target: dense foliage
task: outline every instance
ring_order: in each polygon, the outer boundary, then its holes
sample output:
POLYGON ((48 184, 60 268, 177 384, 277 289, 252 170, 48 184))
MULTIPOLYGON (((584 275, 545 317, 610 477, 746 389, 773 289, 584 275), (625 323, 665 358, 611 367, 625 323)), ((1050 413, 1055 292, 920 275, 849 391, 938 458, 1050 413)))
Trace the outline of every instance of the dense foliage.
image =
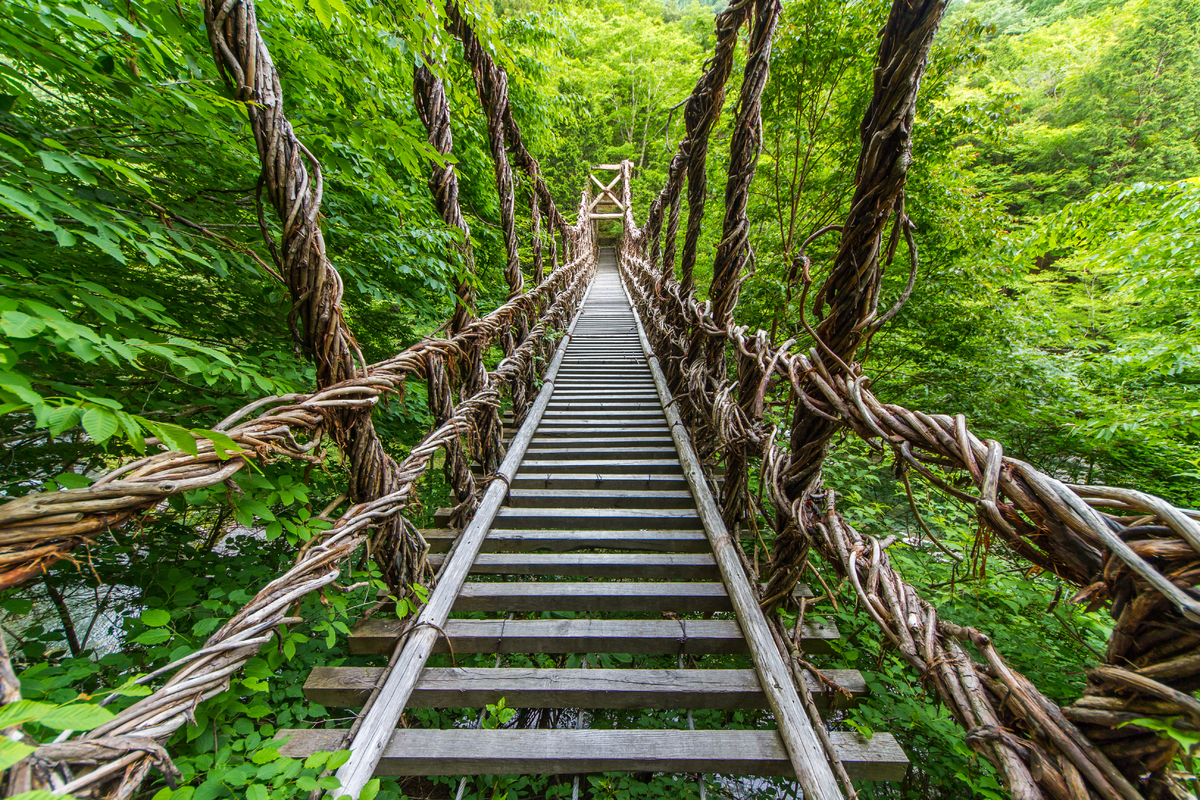
MULTIPOLYGON (((869 347, 867 365, 880 397, 932 412, 963 413, 1013 454, 1069 479, 1134 485, 1184 504, 1200 503, 1200 274, 1200 0, 970 0, 952 5, 924 82, 906 208, 914 223, 920 276, 911 301, 869 347)), ((287 301, 256 210, 257 157, 242 112, 215 70, 198 7, 159 0, 9 0, 0 23, 0 429, 5 448, 0 497, 79 485, 144 448, 150 436, 178 449, 252 397, 307 389, 314 373, 291 345, 287 301)), ((497 202, 471 75, 439 28, 436 7, 414 0, 265 0, 257 6, 298 135, 324 168, 324 227, 331 254, 346 283, 346 312, 369 361, 379 360, 438 328, 450 310, 448 283, 462 266, 424 183, 429 152, 410 97, 415 53, 436 52, 455 107, 455 153, 475 245, 481 309, 503 301, 497 202)), ((116 690, 115 709, 147 691, 128 682, 192 651, 327 524, 320 514, 345 485, 334 457, 322 469, 277 463, 212 490, 183 495, 2 599, 2 626, 31 704, 12 718, 39 740, 107 718, 93 703, 116 690)), ((516 115, 563 208, 572 208, 592 164, 633 160, 638 218, 662 183, 683 129, 679 111, 712 45, 712 5, 635 0, 517 0, 474 8, 496 59, 509 70, 516 115)), ((756 259, 738 311, 739 322, 805 342, 796 259, 807 238, 847 214, 878 33, 890 3, 786 0, 764 102, 763 151, 751 206, 756 259)), ((899 535, 893 558, 946 617, 987 630, 1050 697, 1067 700, 1108 636, 1109 619, 1066 604, 1071 592, 978 535, 973 510, 914 482, 911 499, 886 466, 849 441, 840 442, 827 476, 849 518, 869 533, 899 535)), ((330 761, 282 759, 273 738, 280 727, 344 723, 344 712, 307 704, 299 688, 313 664, 351 664, 343 634, 382 584, 365 562, 342 582, 357 589, 311 598, 299 611, 307 622, 278 638, 168 746, 186 778, 182 789, 148 788, 156 800, 307 797, 330 761)), ((846 638, 821 664, 862 668, 875 696, 832 717, 838 726, 899 733, 915 764, 906 784, 865 788, 864 797, 997 797, 1003 792, 934 697, 910 677, 842 586, 826 608, 846 638)), ((701 293, 717 237, 733 89, 710 150, 709 203, 699 268, 701 293)), ((691 797, 696 782, 668 776, 593 776, 593 797, 691 797)), ((429 422, 417 387, 375 418, 397 455, 413 444, 429 422)), ((570 797, 570 782, 527 778, 472 781, 467 797, 570 797)), ((612 713, 591 718, 592 726, 680 726, 679 717, 612 713)), ((384 784, 379 796, 448 797, 445 783, 384 784)), ((726 795, 776 797, 781 785, 708 779, 726 795)), ((902 243, 885 279, 885 303, 903 288, 910 254, 902 243)), ((413 713, 415 721, 445 726, 475 722, 477 710, 413 713)), ((698 713, 697 726, 760 725, 753 714, 698 713)), ((419 528, 446 495, 440 475, 429 476, 419 528)), ((833 248, 829 235, 807 245, 818 281, 833 248)), ((484 724, 508 721, 511 709, 485 709, 484 724)))

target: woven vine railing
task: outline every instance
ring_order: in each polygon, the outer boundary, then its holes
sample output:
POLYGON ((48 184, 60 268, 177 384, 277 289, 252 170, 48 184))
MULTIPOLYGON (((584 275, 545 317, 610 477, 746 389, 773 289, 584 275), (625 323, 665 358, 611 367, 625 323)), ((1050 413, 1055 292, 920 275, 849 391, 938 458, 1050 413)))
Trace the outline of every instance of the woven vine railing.
MULTIPOLYGON (((342 454, 350 477, 346 493, 323 513, 334 525, 302 546, 291 569, 268 584, 197 651, 140 679, 141 684, 168 677, 159 688, 85 736, 45 744, 10 772, 9 793, 44 787, 58 794, 132 796, 151 769, 161 770, 170 782, 177 773, 161 743, 191 719, 196 705, 228 689, 232 677, 281 627, 301 621, 291 611, 304 596, 332 585, 364 548, 374 557, 395 593, 435 579, 426 561, 427 544, 402 514, 416 502, 416 485, 440 449, 446 453, 444 468, 458 502, 454 514, 462 521, 473 513, 477 491, 467 459, 472 457, 488 471, 503 458, 498 410, 506 395, 518 420, 524 417, 539 374, 555 343, 550 333, 566 329, 594 273, 596 246, 585 188, 574 227, 566 223, 525 146, 503 90, 508 77, 482 51, 467 20, 452 2, 447 10, 448 30, 461 41, 476 76, 493 146, 507 253, 508 302, 489 314, 476 318, 472 291, 470 230, 458 206, 454 169, 434 163, 429 184, 442 220, 462 233, 463 276, 455 283, 456 306, 446 339, 427 339, 380 363, 366 366, 341 311, 342 281, 325 252, 319 214, 323 186, 319 163, 296 137, 285 115, 283 92, 251 3, 205 1, 205 17, 215 59, 236 97, 245 103, 261 162, 259 219, 263 237, 293 297, 288 320, 298 343, 317 366, 317 388, 310 394, 259 398, 215 426, 241 448, 231 456, 198 436, 195 455, 165 449, 117 468, 83 489, 30 495, 0 506, 0 588, 20 585, 78 547, 148 511, 172 495, 222 483, 250 465, 280 458, 318 463, 327 453, 326 440, 342 454), (388 456, 372 423, 372 411, 415 379, 426 383, 434 428, 400 463, 388 456), (534 288, 525 291, 513 212, 515 187, 506 147, 512 148, 530 183, 534 288), (540 217, 550 220, 552 272, 544 276, 540 217), (276 244, 261 199, 265 195, 283 233, 276 244), (505 357, 489 372, 483 356, 496 341, 505 357), (567 260, 559 267, 555 237, 562 234, 567 260), (350 505, 334 520, 334 510, 348 499, 350 505)), ((416 67, 413 95, 433 148, 443 155, 451 153, 450 112, 443 83, 429 64, 416 67)), ((5 703, 20 697, 5 653, 0 668, 5 703)))
MULTIPOLYGON (((803 249, 794 268, 803 284, 802 313, 813 313, 807 353, 736 324, 733 313, 750 258, 745 201, 759 149, 758 101, 765 75, 773 10, 770 2, 736 4, 718 18, 718 46, 687 105, 709 126, 691 125, 669 168, 667 184, 650 205, 644 230, 626 213, 619 260, 624 280, 701 455, 725 467, 719 495, 729 529, 765 520, 775 535, 762 603, 770 609, 787 597, 807 565, 810 548, 850 586, 885 638, 939 695, 966 732, 968 744, 994 765, 1016 798, 1143 798, 1168 796, 1177 744, 1134 721, 1147 718, 1200 730, 1200 702, 1193 697, 1200 675, 1200 603, 1193 587, 1200 583, 1200 515, 1136 490, 1065 484, 971 433, 963 416, 933 415, 878 401, 856 353, 901 308, 916 280, 916 247, 903 205, 917 92, 945 2, 896 0, 881 38, 873 96, 861 129, 861 150, 850 213, 843 224, 820 232, 841 235, 829 274, 808 303, 812 281, 803 249), (913 472, 976 510, 984 530, 1004 541, 1016 556, 1080 588, 1074 600, 1097 608, 1107 603, 1117 625, 1102 664, 1090 670, 1082 697, 1060 708, 1006 662, 986 634, 945 621, 893 567, 887 551, 895 537, 880 540, 857 531, 838 512, 835 490, 824 486, 821 468, 834 432, 849 429, 879 452, 893 454, 898 474, 913 472), (740 27, 752 20, 744 77, 731 138, 723 223, 707 302, 693 298, 695 252, 702 204, 691 181, 702 165, 711 122, 718 114, 740 27), (908 242, 913 264, 906 287, 891 307, 881 312, 880 282, 902 235, 908 242), (763 416, 767 395, 787 398, 794 408, 787 447, 763 416), (689 216, 678 278, 674 264, 682 183, 688 180, 689 216), (756 464, 766 500, 756 500, 748 490, 751 464, 756 464)), ((777 618, 777 639, 799 668, 808 665, 777 618)))

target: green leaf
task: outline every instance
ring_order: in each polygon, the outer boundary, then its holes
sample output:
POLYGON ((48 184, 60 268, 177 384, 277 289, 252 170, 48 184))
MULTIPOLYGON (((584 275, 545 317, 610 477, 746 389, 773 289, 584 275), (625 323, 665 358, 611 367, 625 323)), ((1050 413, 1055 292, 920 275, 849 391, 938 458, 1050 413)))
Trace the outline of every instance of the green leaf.
POLYGON ((367 783, 363 788, 359 796, 359 800, 373 800, 378 794, 380 790, 380 779, 374 778, 367 783))
POLYGON ((106 709, 95 704, 85 703, 76 703, 62 706, 54 709, 43 716, 38 723, 57 730, 66 730, 87 731, 99 726, 113 719, 114 715, 106 709))
POLYGON ((255 705, 246 710, 246 715, 253 719, 257 720, 267 716, 272 713, 272 709, 268 706, 262 705, 255 705))
POLYGON ((207 636, 222 625, 222 619, 215 617, 208 617, 200 620, 193 625, 193 634, 197 636, 207 636))
POLYGON ((126 683, 114 690, 114 694, 121 696, 138 697, 148 696, 152 693, 152 689, 146 685, 134 683, 138 676, 133 676, 126 683))
POLYGON ((169 423, 147 422, 147 425, 158 437, 163 443, 173 450, 179 450, 194 456, 198 454, 198 448, 194 437, 187 429, 169 423))
POLYGON ((305 769, 321 769, 328 760, 330 755, 329 751, 319 751, 312 754, 306 758, 303 765, 305 769))
POLYGON ((38 721, 47 713, 53 709, 53 705, 27 700, 22 700, 0 707, 0 731, 29 722, 38 721))
POLYGON ((153 628, 157 628, 165 626, 169 624, 171 618, 170 613, 162 609, 148 609, 142 612, 141 617, 141 621, 148 627, 153 628))
POLYGON ((253 763, 257 765, 263 765, 274 761, 280 758, 280 751, 275 747, 265 747, 255 752, 252 758, 253 763))
POLYGON ((144 632, 134 639, 135 643, 151 646, 164 643, 171 638, 172 633, 169 629, 163 628, 156 628, 144 632))
POLYGON ((126 437, 135 450, 140 454, 144 454, 146 447, 145 440, 139 418, 121 411, 117 411, 117 416, 121 424, 125 431, 126 437))
MULTIPOLYGON (((14 742, 5 737, 0 737, 0 770, 5 770, 17 763, 36 749, 21 742, 14 742)), ((31 792, 18 795, 18 797, 27 797, 38 793, 31 792)), ((41 792, 45 796, 50 796, 48 792, 41 792)))
POLYGON ((65 489, 71 489, 82 488, 91 485, 92 480, 86 476, 71 472, 65 472, 54 477, 51 482, 65 489))
POLYGON ((104 444, 118 430, 119 422, 115 414, 107 409, 99 408, 90 408, 85 411, 82 418, 82 424, 85 430, 97 444, 104 444))
POLYGON ((312 8, 319 21, 324 28, 328 29, 332 26, 333 16, 333 8, 329 0, 310 0, 312 8))
POLYGON ((0 329, 11 338, 29 338, 37 335, 46 327, 47 321, 18 311, 8 311, 0 315, 0 329))
POLYGON ((82 415, 82 410, 78 406, 70 405, 66 405, 52 410, 49 415, 49 430, 52 436, 57 437, 64 431, 76 425, 82 415))
POLYGON ((216 453, 220 460, 226 460, 233 455, 241 454, 245 452, 234 440, 224 433, 203 429, 193 429, 191 432, 212 442, 216 453))
POLYGON ((252 784, 245 789, 246 800, 268 800, 269 792, 267 788, 261 784, 252 784))
MULTIPOLYGON (((8 800, 62 800, 62 796, 54 794, 45 790, 33 790, 8 797, 8 800)), ((11 765, 2 765, 0 769, 4 769, 11 765)), ((18 747, 28 747, 23 744, 17 744, 18 747)), ((0 755, 0 764, 4 760, 0 755)), ((5 749, 0 745, 0 751, 5 749)))

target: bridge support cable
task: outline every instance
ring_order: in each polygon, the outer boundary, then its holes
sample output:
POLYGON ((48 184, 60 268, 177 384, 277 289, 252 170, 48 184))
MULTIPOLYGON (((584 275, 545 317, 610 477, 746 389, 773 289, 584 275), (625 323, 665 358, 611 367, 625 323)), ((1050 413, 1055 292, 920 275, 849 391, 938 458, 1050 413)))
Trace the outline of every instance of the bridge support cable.
MULTIPOLYGON (((463 216, 459 203, 459 187, 457 173, 452 163, 432 164, 428 185, 439 214, 447 225, 460 231, 463 239, 459 249, 463 262, 463 272, 456 280, 454 288, 456 304, 448 326, 449 336, 456 335, 475 314, 474 289, 474 261, 470 227, 463 216)), ((427 131, 427 141, 441 156, 449 156, 454 148, 449 104, 446 97, 444 82, 425 63, 421 62, 414 67, 413 98, 419 115, 427 131)), ((540 277, 535 283, 541 284, 540 277)))

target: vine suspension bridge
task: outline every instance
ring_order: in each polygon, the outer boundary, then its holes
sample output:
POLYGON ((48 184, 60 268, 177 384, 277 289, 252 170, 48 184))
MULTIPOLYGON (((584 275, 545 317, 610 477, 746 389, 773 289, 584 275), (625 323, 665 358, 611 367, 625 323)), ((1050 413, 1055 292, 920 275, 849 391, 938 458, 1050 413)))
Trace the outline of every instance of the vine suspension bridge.
MULTIPOLYGON (((813 234, 838 236, 837 254, 816 287, 802 247, 794 265, 808 350, 736 324, 740 286, 752 266, 746 207, 760 147, 761 106, 779 0, 739 0, 716 17, 716 46, 683 110, 686 133, 641 227, 633 215, 631 162, 599 166, 582 193, 574 225, 560 212, 512 115, 507 76, 477 39, 469 13, 450 1, 443 17, 446 33, 461 43, 484 112, 500 207, 509 301, 484 317, 474 314, 470 229, 458 205, 458 177, 448 161, 432 164, 429 188, 445 224, 461 231, 464 273, 444 338, 429 338, 381 363, 366 365, 341 311, 341 279, 324 250, 321 169, 288 124, 283 88, 250 2, 204 0, 213 57, 247 112, 261 161, 261 191, 281 224, 279 240, 262 228, 290 293, 295 334, 317 369, 313 393, 257 399, 214 427, 240 447, 233 456, 197 437, 194 455, 167 449, 121 465, 86 488, 28 495, 0 506, 0 587, 20 586, 103 533, 117 531, 175 494, 220 483, 258 461, 316 461, 326 441, 339 450, 350 474, 345 495, 321 513, 333 526, 298 550, 293 568, 264 587, 199 650, 139 680, 155 689, 94 731, 44 743, 9 772, 9 792, 44 788, 57 795, 133 797, 153 770, 175 781, 168 743, 203 701, 221 694, 280 626, 296 624, 295 604, 309 593, 336 590, 345 563, 370 555, 398 598, 420 583, 431 589, 416 618, 399 620, 378 607, 351 630, 350 652, 384 657, 373 667, 318 667, 304 685, 308 699, 325 706, 363 708, 348 728, 289 731, 288 756, 350 748, 333 795, 357 795, 374 775, 559 774, 581 789, 581 774, 625 771, 794 777, 807 798, 853 797, 855 780, 900 781, 910 766, 896 738, 830 730, 820 711, 863 698, 866 683, 856 670, 821 670, 806 660, 840 634, 810 608, 848 586, 887 641, 954 715, 970 747, 993 766, 1014 798, 1123 799, 1167 797, 1178 745, 1138 721, 1200 725, 1200 598, 1200 515, 1136 490, 1065 484, 974 435, 964 419, 883 404, 872 393, 858 352, 901 309, 917 277, 916 247, 903 203, 918 90, 945 0, 896 0, 880 39, 872 100, 864 117, 851 211, 843 222, 813 234), (889 545, 849 525, 821 471, 832 438, 848 430, 913 474, 975 508, 981 528, 1030 564, 1080 588, 1074 601, 1109 607, 1117 625, 1107 650, 1075 703, 1060 707, 1008 664, 987 633, 945 621, 891 565, 889 545), (708 191, 707 145, 737 62, 743 70, 731 124, 722 227, 705 302, 695 299, 697 251, 708 191), (374 408, 409 382, 425 382, 434 427, 402 462, 390 457, 371 419, 374 408), (482 708, 502 698, 512 707, 552 710, 557 727, 398 728, 406 708, 482 708), (404 515, 416 505, 415 486, 439 454, 455 499, 433 530, 417 531, 404 515), (588 712, 609 709, 671 709, 688 729, 590 730, 588 712), (775 727, 758 730, 693 730, 693 710, 769 708, 775 727), (903 236, 913 257, 906 290, 888 303, 879 289, 903 236), (506 655, 585 654, 578 668, 502 667, 506 655), (493 667, 426 666, 433 653, 496 655, 493 667), (674 658, 676 669, 617 667, 632 654, 674 658), (705 657, 745 653, 750 669, 706 669, 705 657), (787 430, 772 426, 764 411, 768 395, 785 399, 787 430), (770 527, 767 564, 742 548, 770 527), (531 231, 516 230, 517 195, 529 200, 531 231), (597 227, 620 222, 620 238, 602 243, 597 227), (489 370, 484 355, 495 344, 505 357, 489 370), (807 572, 822 589, 820 598, 800 579, 807 572), (522 235, 533 257, 522 264, 522 235)), ((434 150, 452 157, 451 111, 437 63, 415 68, 414 101, 434 150)), ((0 661, 4 703, 20 700, 20 687, 6 653, 0 661)))

